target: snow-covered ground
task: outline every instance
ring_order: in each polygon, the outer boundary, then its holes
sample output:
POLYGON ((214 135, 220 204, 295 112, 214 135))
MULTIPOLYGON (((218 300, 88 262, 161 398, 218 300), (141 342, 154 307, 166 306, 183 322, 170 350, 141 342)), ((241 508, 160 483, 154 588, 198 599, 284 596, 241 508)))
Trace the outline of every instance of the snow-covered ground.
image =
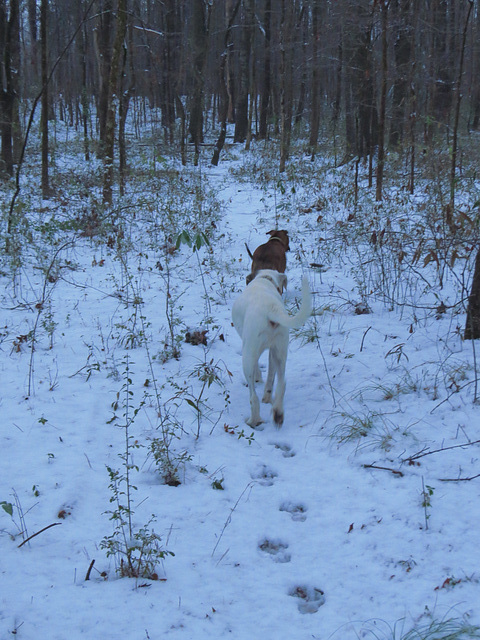
MULTIPOLYGON (((202 180, 221 202, 211 245, 195 252, 185 243, 171 254, 152 237, 150 211, 130 219, 129 235, 103 242, 83 236, 61 249, 50 272, 28 261, 16 272, 14 297, 11 272, 2 275, 1 334, 1 413, 0 540, 0 636, 31 640, 203 638, 265 639, 400 638, 414 627, 424 630, 446 620, 480 626, 479 479, 467 480, 479 473, 479 408, 472 402, 476 377, 473 346, 460 338, 465 316, 434 312, 410 281, 401 306, 360 294, 369 266, 341 229, 350 212, 329 191, 327 175, 296 188, 262 188, 243 167, 247 154, 237 149, 235 159, 214 168, 202 166, 202 180), (292 333, 288 360, 284 427, 275 429, 267 405, 260 407, 266 423, 254 433, 245 423, 250 407, 241 369, 241 342, 231 324, 231 308, 250 268, 244 242, 253 250, 276 224, 290 231, 286 307, 294 310, 303 273, 309 275, 316 313, 302 330, 292 333), (125 420, 129 421, 134 532, 148 525, 161 538, 160 547, 171 552, 156 568, 156 578, 117 578, 115 560, 101 544, 115 529, 107 511, 115 510, 107 467, 125 474, 125 420), (172 432, 169 455, 180 460, 177 486, 167 486, 149 448, 153 439, 162 437, 161 420, 172 432), (167 288, 174 334, 181 337, 179 359, 163 357, 169 329, 165 312, 167 288), (207 344, 187 344, 183 339, 186 330, 207 329, 207 344), (311 209, 321 191, 325 195, 323 210, 311 209), (355 313, 367 298, 371 313, 355 313), (55 523, 21 547, 23 539, 55 523)), ((455 278, 449 277, 441 293, 446 305, 458 297, 455 278)), ((157 213, 168 194, 141 194, 157 213)), ((57 205, 42 203, 45 221, 57 205)), ((333 181, 353 180, 347 169, 333 181)), ((184 227, 195 237, 201 227, 184 227)), ((465 637, 476 637, 473 626, 465 637)))

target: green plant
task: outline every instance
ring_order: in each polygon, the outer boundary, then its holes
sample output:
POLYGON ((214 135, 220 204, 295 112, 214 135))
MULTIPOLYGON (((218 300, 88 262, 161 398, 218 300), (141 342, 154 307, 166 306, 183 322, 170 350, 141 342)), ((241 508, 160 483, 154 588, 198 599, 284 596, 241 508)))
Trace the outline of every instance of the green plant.
POLYGON ((133 524, 133 499, 132 494, 137 488, 132 482, 132 473, 139 470, 133 461, 132 450, 142 446, 132 437, 131 428, 138 413, 143 405, 144 401, 136 408, 131 406, 133 396, 130 363, 128 354, 125 359, 124 382, 121 389, 112 405, 114 414, 109 423, 118 421, 117 411, 121 404, 123 411, 123 422, 119 426, 124 429, 124 450, 119 456, 122 463, 121 471, 107 467, 110 480, 109 487, 111 491, 110 503, 114 505, 113 510, 109 510, 110 518, 114 525, 113 534, 105 537, 100 544, 101 548, 106 549, 107 555, 115 558, 118 572, 121 577, 138 577, 155 578, 155 568, 159 561, 172 553, 161 548, 159 536, 149 527, 155 518, 153 514, 147 524, 135 530, 133 524))
MULTIPOLYGON (((205 398, 205 392, 213 385, 221 387, 224 398, 224 405, 226 409, 230 401, 228 391, 222 378, 223 370, 218 361, 216 362, 212 359, 209 361, 204 361, 196 365, 189 377, 199 379, 200 385, 200 389, 194 393, 193 389, 184 397, 187 404, 195 410, 197 427, 195 436, 197 440, 200 436, 201 424, 203 418, 207 418, 213 425, 211 432, 219 422, 223 413, 223 409, 215 418, 215 420, 211 419, 214 413, 212 409, 205 398)), ((225 365, 223 368, 229 376, 231 375, 225 365)))
POLYGON ((26 525, 24 512, 17 493, 14 489, 13 491, 14 503, 4 500, 0 502, 0 505, 5 512, 11 517, 13 523, 22 537, 25 542, 28 537, 28 533, 26 525), (14 515, 16 512, 19 522, 17 522, 14 515))
POLYGON ((204 232, 198 232, 192 237, 187 230, 183 230, 178 236, 176 242, 176 249, 178 250, 182 244, 186 244, 192 248, 197 260, 198 265, 204 290, 206 310, 210 316, 211 314, 211 306, 201 262, 199 255, 199 250, 204 246, 209 246, 209 240, 204 232))
POLYGON ((362 629, 361 637, 366 639, 371 638, 375 640, 472 640, 480 638, 480 626, 470 625, 466 619, 451 618, 444 620, 433 620, 427 623, 415 626, 409 630, 405 632, 405 619, 401 619, 392 628, 387 623, 379 624, 383 621, 376 620, 367 622, 362 629))
MULTIPOLYGON (((135 531, 132 525, 132 505, 130 492, 125 491, 122 487, 128 486, 126 476, 115 470, 107 467, 110 479, 110 487, 112 494, 110 501, 116 504, 116 508, 112 511, 108 511, 111 515, 110 519, 114 522, 114 532, 102 540, 100 547, 106 550, 107 557, 113 556, 116 562, 118 574, 122 577, 127 577, 155 579, 157 577, 155 571, 156 567, 161 560, 173 553, 164 549, 160 546, 161 538, 149 527, 156 518, 153 514, 147 524, 135 531)), ((130 485, 129 489, 135 488, 130 485)))
POLYGON ((434 493, 434 487, 424 484, 424 480, 422 476, 422 479, 421 506, 424 508, 425 530, 428 530, 428 522, 430 518, 430 514, 429 510, 431 509, 432 505, 431 499, 434 493))
POLYGON ((168 428, 163 423, 162 429, 163 436, 151 439, 150 445, 150 450, 155 462, 164 482, 170 486, 179 486, 181 483, 178 471, 191 461, 192 457, 187 450, 176 451, 171 444, 176 435, 177 430, 175 424, 170 424, 168 428))

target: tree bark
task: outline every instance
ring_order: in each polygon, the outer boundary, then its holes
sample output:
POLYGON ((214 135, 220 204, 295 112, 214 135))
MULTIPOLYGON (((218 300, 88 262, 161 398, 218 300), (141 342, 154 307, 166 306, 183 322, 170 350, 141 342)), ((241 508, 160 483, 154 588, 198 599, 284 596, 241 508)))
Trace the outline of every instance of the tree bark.
POLYGON ((211 161, 212 165, 217 166, 219 161, 220 154, 223 148, 226 138, 229 98, 227 82, 227 62, 229 49, 231 46, 231 33, 234 21, 240 6, 241 0, 237 0, 235 7, 232 10, 230 2, 225 6, 228 12, 226 16, 227 22, 224 41, 224 48, 221 55, 219 71, 219 106, 220 134, 216 144, 213 156, 211 161))
POLYGON ((289 156, 291 140, 293 105, 292 70, 292 42, 293 20, 293 8, 289 0, 282 0, 282 6, 280 54, 280 85, 281 89, 280 102, 280 155, 279 172, 283 172, 286 167, 286 163, 289 156))
POLYGON ((468 301, 466 323, 464 335, 464 340, 471 340, 480 338, 480 249, 478 249, 475 262, 474 272, 470 296, 468 301))
POLYGON ((260 110, 258 138, 263 140, 267 138, 268 120, 268 115, 270 102, 271 82, 271 15, 272 11, 271 6, 271 0, 265 0, 264 17, 264 49, 263 72, 263 83, 260 104, 260 110))
POLYGON ((242 34, 239 54, 238 77, 238 88, 236 92, 235 121, 234 142, 245 143, 248 127, 248 103, 250 84, 250 61, 253 36, 254 14, 252 0, 243 0, 244 9, 241 26, 242 34))
POLYGON ((11 0, 8 18, 5 0, 0 1, 0 76, 1 80, 0 89, 1 142, 1 169, 8 176, 12 176, 14 171, 14 154, 13 150, 14 134, 14 128, 19 118, 15 114, 15 108, 18 88, 19 52, 19 11, 18 0, 11 0))
POLYGON ((312 161, 314 160, 318 141, 320 118, 320 108, 319 91, 320 87, 319 78, 319 62, 318 58, 319 30, 319 0, 314 0, 312 7, 312 59, 313 61, 311 74, 311 99, 310 122, 309 151, 312 161))
POLYGON ((109 80, 111 67, 112 45, 111 34, 114 28, 113 19, 113 0, 102 0, 101 10, 97 19, 97 25, 94 30, 94 39, 98 72, 98 80, 99 84, 97 102, 97 114, 99 129, 99 144, 97 150, 97 156, 103 159, 105 152, 105 146, 107 119, 107 114, 109 106, 109 80))
POLYGON ((388 71, 388 41, 387 37, 388 23, 388 10, 389 4, 387 0, 380 0, 380 6, 381 16, 382 64, 381 85, 378 136, 378 151, 376 185, 376 200, 377 202, 382 200, 383 181, 385 157, 385 138, 386 116, 387 77, 388 71))
POLYGON ((123 44, 126 32, 127 18, 127 0, 118 0, 115 36, 111 57, 111 62, 108 86, 107 114, 105 126, 104 161, 103 204, 112 204, 113 177, 114 148, 116 119, 116 111, 119 97, 120 87, 120 76, 121 62, 123 51, 123 44))
POLYGON ((46 199, 50 196, 49 173, 49 152, 48 127, 49 105, 48 76, 47 28, 48 0, 41 0, 40 11, 40 27, 41 49, 41 74, 43 91, 41 101, 41 155, 42 159, 41 164, 42 169, 41 174, 41 179, 42 197, 46 199))
POLYGON ((200 145, 203 141, 203 115, 204 103, 205 67, 208 45, 209 21, 210 9, 205 0, 192 0, 192 20, 191 43, 193 59, 193 87, 191 95, 191 101, 189 131, 194 147, 194 166, 198 164, 200 149, 200 145))

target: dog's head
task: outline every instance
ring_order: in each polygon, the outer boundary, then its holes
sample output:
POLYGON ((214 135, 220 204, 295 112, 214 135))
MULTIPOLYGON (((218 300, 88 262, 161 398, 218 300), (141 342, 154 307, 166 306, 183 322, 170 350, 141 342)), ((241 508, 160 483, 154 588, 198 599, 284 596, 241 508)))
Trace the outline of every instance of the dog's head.
POLYGON ((267 231, 267 235, 270 235, 271 239, 275 238, 275 239, 280 241, 284 247, 285 251, 289 251, 290 250, 288 232, 285 230, 272 230, 268 232, 267 231))
POLYGON ((275 287, 280 294, 280 296, 287 287, 287 276, 283 273, 270 269, 263 269, 258 271, 255 275, 255 279, 259 279, 264 278, 271 282, 275 287))

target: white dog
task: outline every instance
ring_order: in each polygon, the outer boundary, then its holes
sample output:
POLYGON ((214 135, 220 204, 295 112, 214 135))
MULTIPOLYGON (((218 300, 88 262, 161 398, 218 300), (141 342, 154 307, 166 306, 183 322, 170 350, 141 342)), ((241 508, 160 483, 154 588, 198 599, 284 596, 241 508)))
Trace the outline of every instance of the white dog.
POLYGON ((268 373, 262 402, 272 404, 274 423, 280 427, 283 423, 284 416, 283 401, 285 390, 285 369, 289 338, 289 328, 300 328, 311 314, 311 295, 307 279, 304 275, 302 282, 302 299, 300 308, 296 316, 291 316, 286 312, 280 295, 287 281, 285 274, 272 270, 260 270, 234 303, 232 310, 233 323, 242 340, 242 360, 244 374, 249 388, 251 411, 251 415, 247 422, 253 428, 262 422, 260 415, 259 401, 255 391, 255 381, 262 381, 258 363, 260 355, 269 348, 269 358, 268 373), (272 393, 275 376, 277 377, 275 395, 272 403, 272 393))

